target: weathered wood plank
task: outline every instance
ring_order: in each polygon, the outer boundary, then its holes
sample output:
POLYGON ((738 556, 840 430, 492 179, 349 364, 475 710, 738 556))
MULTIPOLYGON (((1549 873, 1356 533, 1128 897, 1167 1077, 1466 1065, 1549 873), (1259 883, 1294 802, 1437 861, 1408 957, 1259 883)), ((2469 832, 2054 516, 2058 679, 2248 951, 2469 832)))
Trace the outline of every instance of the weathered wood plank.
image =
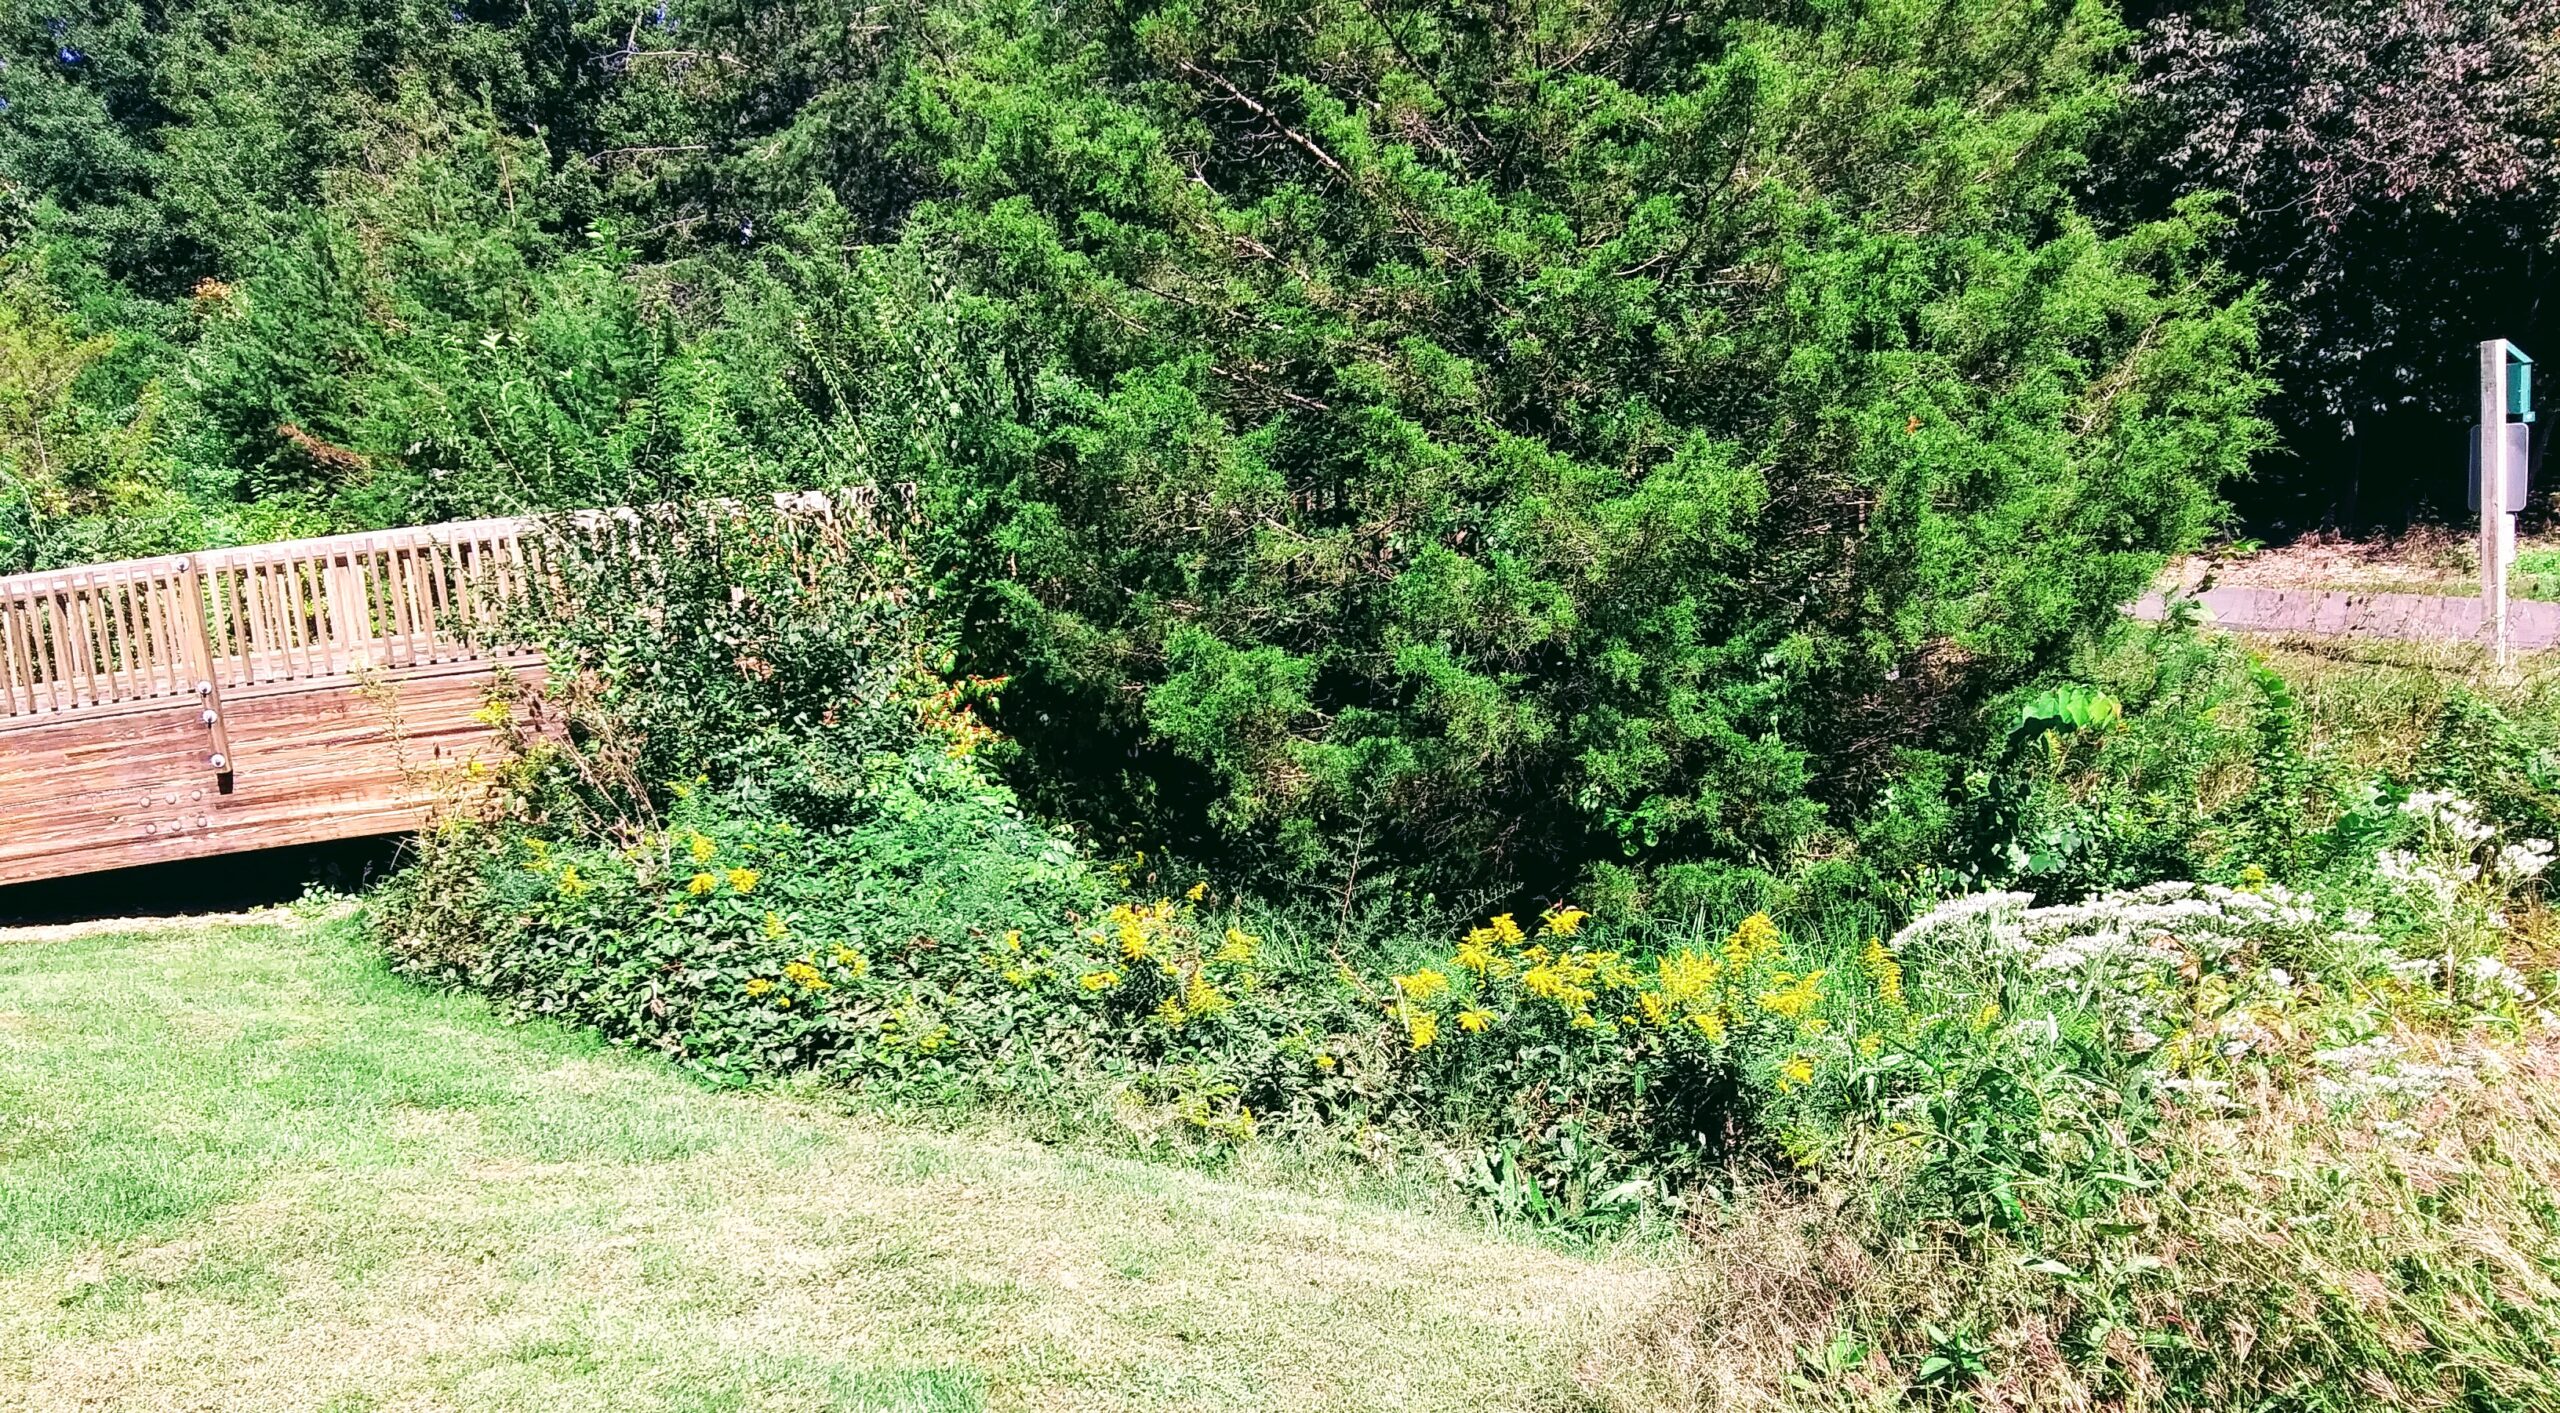
MULTIPOLYGON (((388 706, 344 682, 296 683, 234 693, 222 707, 237 763, 232 792, 224 795, 207 763, 208 734, 195 701, 185 699, 105 713, 0 724, 0 780, 42 780, 42 791, 0 791, 0 885, 190 857, 405 831, 422 825, 439 802, 459 799, 473 788, 466 767, 473 758, 496 761, 495 730, 479 718, 495 673, 492 664, 480 663, 388 675, 388 706)), ((538 684, 540 663, 519 658, 509 668, 538 684)))

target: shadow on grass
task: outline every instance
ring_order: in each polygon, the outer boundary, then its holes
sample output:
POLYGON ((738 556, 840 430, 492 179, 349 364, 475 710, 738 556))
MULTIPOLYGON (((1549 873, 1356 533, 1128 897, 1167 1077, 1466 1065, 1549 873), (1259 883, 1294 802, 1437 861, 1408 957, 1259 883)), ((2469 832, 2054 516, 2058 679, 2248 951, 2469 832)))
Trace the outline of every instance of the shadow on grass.
POLYGON ((353 892, 389 873, 398 860, 407 836, 386 836, 170 862, 0 888, 0 926, 62 923, 114 918, 170 916, 229 911, 292 902, 313 885, 353 892))

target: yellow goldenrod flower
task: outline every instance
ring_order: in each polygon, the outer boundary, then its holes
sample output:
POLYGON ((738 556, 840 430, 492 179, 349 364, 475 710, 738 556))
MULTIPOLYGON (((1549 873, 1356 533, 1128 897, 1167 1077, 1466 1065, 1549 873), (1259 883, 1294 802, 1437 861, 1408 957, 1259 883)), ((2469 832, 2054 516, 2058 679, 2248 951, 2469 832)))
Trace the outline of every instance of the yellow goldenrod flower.
POLYGON ((709 872, 699 872, 690 879, 687 886, 687 891, 694 896, 705 896, 714 891, 718 885, 717 876, 709 872))
POLYGON ((1195 904, 1201 901, 1207 894, 1208 886, 1204 880, 1195 883, 1186 893, 1186 900, 1195 904))
POLYGON ((1791 1020, 1800 1020, 1810 1015, 1822 999, 1820 984, 1826 972, 1817 970, 1799 979, 1786 972, 1776 973, 1772 978, 1774 989, 1758 994, 1757 1002, 1763 1009, 1791 1020))
POLYGON ((1638 1004, 1646 1023, 1659 1028, 1667 1022, 1674 1009, 1672 1001, 1659 992, 1647 991, 1639 994, 1638 1004))
POLYGON ((756 870, 741 867, 729 869, 726 876, 731 890, 742 894, 752 892, 761 878, 756 870))
POLYGON ((1180 1002, 1172 997, 1165 997, 1154 1012, 1154 1019, 1170 1028, 1179 1028, 1189 1017, 1180 1002))
POLYGON ((1123 978, 1117 970, 1102 970, 1085 974, 1079 979, 1079 983, 1087 992, 1099 992, 1117 986, 1123 978))
POLYGON ((1593 959, 1586 954, 1570 952, 1562 956, 1533 965, 1521 974, 1521 987, 1530 994, 1548 1000, 1569 1011, 1584 1011, 1599 994, 1587 984, 1597 969, 1593 959))
POLYGON ((1438 1023, 1436 1016, 1426 1011, 1408 1010, 1404 1017, 1409 1036, 1411 1049, 1418 1051, 1431 1045, 1437 1039, 1438 1023))
POLYGON ((763 919, 763 931, 768 940, 779 941, 784 939, 787 934, 787 928, 777 912, 767 911, 763 919))
POLYGON ((1488 945, 1471 936, 1459 944, 1453 956, 1453 964, 1480 975, 1487 972, 1495 960, 1495 955, 1488 945))
POLYGON ((571 864, 563 867, 557 879, 557 886, 560 893, 571 898, 581 896, 593 886, 584 881, 575 865, 571 864))
POLYGON ((690 856, 697 864, 709 862, 715 855, 717 847, 713 840, 697 831, 691 834, 689 848, 690 856))
POLYGON ((1114 906, 1106 921, 1115 935, 1120 952, 1127 960, 1137 961, 1149 958, 1153 949, 1153 939, 1171 927, 1173 905, 1168 898, 1141 910, 1124 903, 1114 906))
POLYGON ((1456 1019, 1462 1031, 1469 1033, 1479 1033, 1490 1028, 1497 1018, 1495 1013, 1480 1007, 1471 1007, 1457 1013, 1456 1019))
POLYGON ((1860 1036, 1857 1045, 1858 1051, 1862 1057, 1872 1058, 1882 1050, 1883 1036, 1876 1032, 1868 1032, 1860 1036))
POLYGON ((821 972, 805 958, 788 963, 783 968, 786 979, 806 990, 819 990, 830 989, 832 984, 826 980, 821 972))
POLYGON ((1548 910, 1544 915, 1544 930, 1548 935, 1567 937, 1574 936, 1589 915, 1586 911, 1575 907, 1567 906, 1548 910))
POLYGON ((1690 1014, 1688 1018, 1691 1024, 1711 1042, 1720 1044, 1726 1039, 1727 1029, 1721 1014, 1713 1011, 1703 1011, 1690 1014))
POLYGON ((1253 961, 1261 941, 1258 937, 1231 926, 1226 929, 1222 945, 1216 956, 1217 961, 1239 964, 1253 961))
POLYGON ((1518 946, 1525 940, 1524 935, 1516 923, 1512 914, 1506 913, 1493 917, 1490 921, 1491 928, 1499 940, 1507 945, 1518 946))
POLYGON ((1988 1001, 1978 1010, 1972 1020, 1972 1029, 1978 1032, 1987 1030, 2000 1019, 2003 1010, 1997 1001, 1988 1001))
POLYGON ((1405 996, 1417 1002, 1429 1000, 1449 989, 1446 975, 1434 969, 1423 969, 1411 974, 1393 977, 1394 983, 1405 996))
POLYGON ((1756 913, 1744 920, 1726 940, 1724 946, 1724 959, 1727 969, 1738 972, 1756 962, 1775 955, 1782 949, 1783 939, 1773 921, 1764 913, 1756 913))
POLYGON ((1881 998, 1891 1007, 1899 1010, 1904 1004, 1902 968, 1889 950, 1885 948, 1880 939, 1871 938, 1862 952, 1861 965, 1881 998))
POLYGON ((1657 959, 1657 981, 1664 998, 1675 1006, 1686 1006, 1712 993, 1718 987, 1725 968, 1712 953, 1693 948, 1685 948, 1657 959))
POLYGON ((1211 1015, 1226 1009, 1233 1003, 1220 990, 1203 976, 1195 974, 1188 981, 1182 999, 1184 1007, 1195 1017, 1211 1015))
POLYGON ((1790 1058, 1781 1068, 1779 1081, 1781 1090, 1786 1091, 1811 1081, 1815 1072, 1815 1062, 1812 1056, 1799 1053, 1790 1058))
POLYGON ((1319 1053, 1313 1057, 1313 1065, 1320 1071, 1330 1072, 1336 1068, 1338 1063, 1332 1055, 1324 1053, 1319 1053))
POLYGON ((1019 929, 1011 929, 1006 932, 1001 940, 1001 944, 1008 953, 1019 953, 1022 948, 1022 935, 1019 929))
POLYGON ((749 995, 762 995, 773 989, 775 983, 766 978, 757 977, 748 979, 744 988, 749 995))

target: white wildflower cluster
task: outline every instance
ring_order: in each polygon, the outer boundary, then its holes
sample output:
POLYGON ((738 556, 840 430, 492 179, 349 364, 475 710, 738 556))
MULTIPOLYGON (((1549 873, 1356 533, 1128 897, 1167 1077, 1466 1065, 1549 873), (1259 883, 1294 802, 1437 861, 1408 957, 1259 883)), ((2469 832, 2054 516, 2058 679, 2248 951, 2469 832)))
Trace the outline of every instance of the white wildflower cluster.
POLYGON ((2318 1050, 2313 1058, 2320 1071, 2314 1080, 2314 1091, 2335 1114, 2369 1112, 2377 1115, 2377 1129, 2387 1136, 2415 1137, 2415 1131, 2400 1121, 2410 1110, 2457 1082, 2474 1079, 2475 1071, 2466 1064, 2437 1065, 2411 1061, 2402 1045, 2388 1037, 2376 1037, 2357 1042, 2318 1050))
MULTIPOLYGON (((2450 906, 2460 884, 2481 881, 2482 869, 2468 860, 2480 855, 2496 833, 2476 803, 2443 791, 2421 791, 2410 796, 2400 808, 2423 822, 2436 859, 2430 862, 2406 850, 2386 852, 2376 860, 2385 878, 2429 896, 2441 906, 2450 906)), ((2555 846, 2551 840, 2529 839, 2500 846, 2489 857, 2494 881, 2519 884, 2539 877, 2554 862, 2555 846)))
POLYGON ((2385 968, 2389 975, 2412 987, 2432 988, 2440 982, 2443 966, 2438 959, 2430 957, 2404 958, 2393 955, 2386 960, 2385 968))
POLYGON ((2382 951, 2385 947, 2385 938, 2377 931, 2378 921, 2374 913, 2366 909, 2348 908, 2340 914, 2337 927, 2332 934, 2334 940, 2360 951, 2382 951))
MULTIPOLYGON (((1934 955, 1958 966, 2019 971, 2047 992, 2092 1003, 2120 1030, 2128 1049, 2155 1049, 2176 1023, 2162 1011, 2180 970, 2191 965, 2210 966, 2238 978, 2240 959, 2256 955, 2271 942, 2304 943, 2321 925, 2313 898, 2275 887, 2259 892, 2189 882, 2163 882, 2070 904, 2034 908, 2029 894, 1983 893, 1951 901, 1910 923, 1892 941, 1898 955, 1934 955)), ((2243 1011, 2228 1019, 2217 1043, 2235 1056, 2270 1038, 2243 1011)), ((2304 980, 2279 967, 2268 967, 2242 979, 2271 992, 2290 993, 2304 980)))
POLYGON ((2423 901, 2439 912, 2451 910, 2459 903, 2464 885, 2477 879, 2479 871, 2475 865, 2438 863, 2406 850, 2386 850, 2376 856, 2376 873, 2405 897, 2423 901))
POLYGON ((2551 840, 2529 839, 2518 843, 2504 846, 2497 855, 2497 869, 2505 878, 2518 882, 2528 881, 2539 877, 2554 862, 2555 846, 2551 840))
POLYGON ((2523 973, 2495 955, 2480 955, 2469 959, 2460 969, 2465 985, 2475 999, 2490 1001, 2524 1002, 2532 997, 2532 989, 2523 973))
POLYGON ((2461 846, 2472 846, 2487 841, 2495 831, 2480 819, 2480 808, 2473 802, 2448 792, 2434 791, 2418 791, 2409 796, 2401 806, 2403 812, 2418 817, 2432 829, 2461 846))
POLYGON ((2233 1107, 2235 1102, 2229 1081, 2204 1078, 2170 1078, 2160 1081, 2162 1088, 2173 1094, 2209 1109, 2221 1110, 2233 1107))

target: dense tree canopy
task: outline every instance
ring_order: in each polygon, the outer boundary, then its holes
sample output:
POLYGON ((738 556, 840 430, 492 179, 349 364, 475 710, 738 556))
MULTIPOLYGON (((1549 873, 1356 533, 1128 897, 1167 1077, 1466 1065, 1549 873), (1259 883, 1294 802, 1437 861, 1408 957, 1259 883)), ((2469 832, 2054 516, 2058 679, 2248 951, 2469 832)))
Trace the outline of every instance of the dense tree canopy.
POLYGON ((1292 873, 1426 857, 1447 877, 1549 878, 1609 860, 1787 855, 1952 710, 2051 664, 2214 520, 2218 494, 2258 449, 2257 301, 2217 263, 2243 236, 2205 186, 2095 202, 2092 160, 2136 122, 2132 33, 2097 0, 1743 0, 1684 8, 1596 1, 1270 5, 685 0, 531 6, 342 0, 56 6, 0 5, 0 167, 12 204, 0 355, 33 369, 0 427, 16 509, 0 511, 0 554, 23 563, 295 530, 760 485, 908 478, 924 484, 939 572, 977 666, 1017 677, 1005 717, 1041 796, 1068 814, 1292 873))
POLYGON ((2560 7, 2549 0, 2251 0, 2243 6, 2176 6, 2151 26, 2136 51, 2143 70, 2115 196, 2132 209, 2157 209, 2193 192, 2227 193, 2236 213, 2216 252, 2270 292, 2268 350, 2285 395, 2272 405, 2289 453, 2271 461, 2249 502, 2276 523, 2405 515, 2417 500, 2461 510, 2462 432, 2477 418, 2471 345, 2504 336, 2538 350, 2550 345, 2560 254, 2560 7))

